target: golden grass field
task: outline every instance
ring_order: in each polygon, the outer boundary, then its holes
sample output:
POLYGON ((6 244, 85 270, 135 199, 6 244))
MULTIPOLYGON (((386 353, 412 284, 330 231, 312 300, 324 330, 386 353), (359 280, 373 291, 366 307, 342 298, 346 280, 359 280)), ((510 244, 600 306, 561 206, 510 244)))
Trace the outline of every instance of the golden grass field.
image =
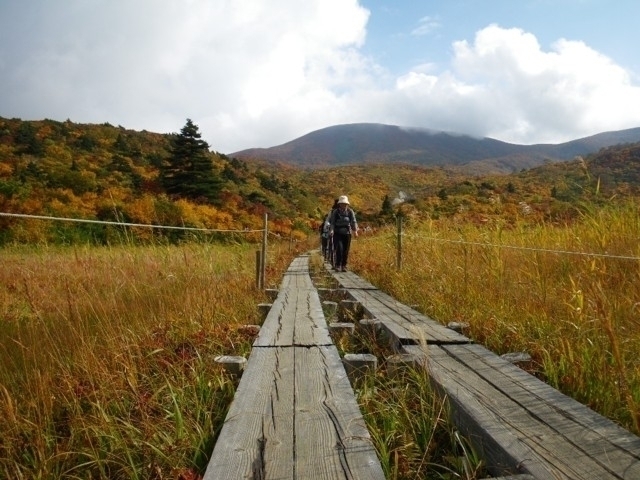
MULTIPOLYGON (((253 338, 242 326, 257 323, 257 303, 265 301, 264 293, 256 289, 255 245, 231 245, 189 244, 181 246, 124 247, 25 248, 3 249, 0 284, 0 478, 197 478, 197 471, 203 471, 213 446, 215 431, 221 424, 236 387, 213 360, 221 354, 247 355, 253 338)), ((275 244, 267 269, 267 281, 276 287, 294 252, 275 244)))

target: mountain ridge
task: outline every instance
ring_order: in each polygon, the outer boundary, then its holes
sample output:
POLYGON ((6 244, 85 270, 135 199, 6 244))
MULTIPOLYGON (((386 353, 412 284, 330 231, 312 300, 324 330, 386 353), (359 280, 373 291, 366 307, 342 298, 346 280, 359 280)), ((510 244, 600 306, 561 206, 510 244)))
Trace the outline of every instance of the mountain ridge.
POLYGON ((522 145, 505 142, 488 137, 474 137, 470 135, 410 127, 373 123, 352 123, 332 126, 317 130, 275 147, 245 149, 230 155, 242 159, 258 159, 289 164, 308 169, 367 163, 404 163, 423 166, 454 166, 471 173, 509 173, 537 166, 549 161, 567 161, 579 156, 594 153, 603 148, 623 143, 640 142, 640 127, 623 130, 605 132, 559 144, 544 144, 522 145))

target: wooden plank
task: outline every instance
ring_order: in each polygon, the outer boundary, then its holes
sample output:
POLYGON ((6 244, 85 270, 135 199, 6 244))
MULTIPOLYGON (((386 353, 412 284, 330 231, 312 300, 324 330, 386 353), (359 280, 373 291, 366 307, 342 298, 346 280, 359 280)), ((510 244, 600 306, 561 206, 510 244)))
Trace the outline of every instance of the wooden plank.
MULTIPOLYGON (((562 464, 547 457, 546 453, 539 451, 527 444, 529 437, 536 437, 541 440, 543 448, 550 437, 548 428, 538 424, 506 396, 485 382, 472 371, 463 367, 439 347, 429 346, 427 356, 427 363, 430 377, 438 389, 446 395, 452 407, 453 419, 460 430, 472 441, 482 458, 486 461, 488 471, 495 475, 504 475, 510 473, 531 473, 537 478, 563 478, 592 479, 588 469, 558 474, 562 464)), ((406 347, 416 354, 415 347, 406 347)))
POLYGON ((280 294, 268 314, 253 345, 254 347, 277 346, 293 346, 328 345, 333 344, 331 340, 319 297, 316 291, 306 290, 287 289, 280 294))
POLYGON ((279 346, 331 345, 332 343, 322 309, 321 301, 309 275, 309 256, 304 256, 295 258, 285 274, 286 279, 282 283, 282 287, 263 323, 260 332, 253 345, 254 347, 279 346))
POLYGON ((398 322, 404 325, 410 331, 416 329, 424 335, 428 344, 445 344, 458 343, 465 344, 471 342, 467 337, 450 329, 438 322, 410 307, 396 300, 387 294, 379 290, 367 292, 369 296, 373 297, 379 302, 390 310, 400 316, 398 322))
POLYGON ((253 348, 246 367, 208 465, 203 480, 222 480, 284 478, 293 478, 294 436, 292 406, 294 401, 293 370, 294 366, 293 357, 294 351, 290 348, 253 348))
POLYGON ((298 257, 288 269, 283 285, 267 316, 249 357, 247 364, 204 476, 204 480, 258 479, 265 480, 287 479, 314 480, 384 480, 384 474, 339 355, 330 338, 319 297, 309 277, 308 258, 298 257))
POLYGON ((588 457, 598 462, 603 468, 622 478, 640 478, 640 438, 582 404, 567 396, 531 375, 497 356, 479 345, 463 349, 452 346, 445 349, 467 366, 476 370, 483 378, 508 394, 521 408, 525 409, 533 416, 551 427, 557 434, 573 444, 588 457))
POLYGON ((554 389, 478 345, 456 345, 442 347, 430 346, 425 349, 417 347, 404 347, 408 352, 425 357, 430 376, 437 388, 447 395, 453 407, 455 421, 463 431, 473 439, 487 461, 489 470, 494 474, 528 472, 539 478, 595 479, 606 478, 640 478, 637 443, 629 440, 636 437, 626 431, 627 441, 637 446, 630 450, 625 450, 612 443, 608 436, 594 432, 608 423, 607 432, 612 432, 615 438, 623 434, 618 426, 566 396, 560 401, 559 392, 546 398, 553 398, 553 403, 548 403, 544 396, 554 389), (583 413, 574 418, 570 411, 583 413))
POLYGON ((420 344, 424 343, 429 344, 469 343, 471 340, 396 300, 379 290, 348 290, 350 296, 361 304, 367 315, 384 323, 386 327, 403 345, 420 344))
POLYGON ((204 480, 228 480, 242 478, 280 479, 319 479, 384 480, 384 475, 335 345, 316 347, 284 347, 254 348, 227 416, 205 474, 204 480))
POLYGON ((296 348, 296 365, 295 422, 296 478, 305 479, 384 479, 384 475, 345 371, 335 346, 325 346, 314 348, 296 348))
POLYGON ((379 290, 375 286, 359 276, 351 272, 333 272, 332 270, 333 275, 337 278, 342 287, 351 290, 355 290, 359 289, 364 290, 379 290))
POLYGON ((290 322, 285 323, 283 315, 291 309, 295 309, 295 304, 297 301, 297 294, 295 290, 291 288, 281 290, 268 313, 262 325, 259 333, 252 347, 284 345, 285 346, 293 344, 293 337, 294 323, 290 322))
POLYGON ((333 272, 334 276, 338 281, 342 288, 346 289, 351 297, 360 303, 368 315, 383 322, 393 322, 393 324, 387 325, 387 329, 392 332, 402 344, 419 344, 425 342, 429 344, 454 343, 466 343, 471 342, 468 338, 454 331, 425 315, 398 301, 392 297, 376 288, 376 287, 352 272, 333 272))
POLYGON ((298 282, 301 277, 303 278, 308 275, 309 271, 308 265, 309 265, 309 255, 302 255, 295 258, 292 262, 283 276, 283 279, 281 283, 281 290, 289 288, 298 288, 298 282))
POLYGON ((317 291, 315 290, 309 290, 299 291, 297 307, 294 316, 291 320, 294 326, 294 345, 299 346, 324 345, 331 345, 332 341, 330 337, 328 327, 317 291))

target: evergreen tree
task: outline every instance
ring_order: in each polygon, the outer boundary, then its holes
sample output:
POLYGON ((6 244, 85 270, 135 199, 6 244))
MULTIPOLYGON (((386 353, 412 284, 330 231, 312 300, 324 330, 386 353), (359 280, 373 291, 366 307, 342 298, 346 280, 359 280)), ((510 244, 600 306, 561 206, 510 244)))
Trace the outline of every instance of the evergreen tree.
POLYGON ((382 203, 381 210, 381 215, 386 216, 391 215, 393 212, 392 204, 390 199, 388 195, 385 195, 385 196, 382 203))
POLYGON ((171 146, 170 157, 162 168, 161 175, 162 184, 169 195, 196 200, 215 201, 218 197, 223 182, 214 171, 208 143, 202 139, 197 126, 188 118, 186 123, 179 134, 173 138, 171 146))
POLYGON ((114 144, 114 147, 115 151, 123 155, 129 155, 130 153, 130 147, 127 140, 126 136, 125 136, 121 133, 119 133, 117 138, 114 144))
POLYGON ((22 122, 19 127, 16 136, 16 142, 21 148, 21 153, 24 153, 37 156, 42 156, 44 153, 44 146, 42 141, 38 138, 36 129, 32 123, 22 122))

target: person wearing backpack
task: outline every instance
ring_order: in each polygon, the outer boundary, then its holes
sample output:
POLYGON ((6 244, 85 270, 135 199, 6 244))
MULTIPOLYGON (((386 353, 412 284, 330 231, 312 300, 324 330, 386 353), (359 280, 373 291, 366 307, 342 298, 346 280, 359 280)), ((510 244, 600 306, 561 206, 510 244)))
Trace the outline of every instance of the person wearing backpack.
POLYGON ((330 263, 333 268, 335 265, 335 254, 333 238, 330 234, 331 226, 331 217, 333 213, 338 207, 338 197, 334 201, 330 211, 327 214, 324 221, 324 226, 326 227, 327 243, 327 249, 324 256, 325 260, 330 263))
POLYGON ((322 256, 326 259, 328 259, 329 239, 329 234, 330 224, 329 220, 330 214, 327 214, 323 220, 319 228, 321 240, 321 246, 322 256))
POLYGON ((337 204, 337 208, 331 212, 330 229, 330 235, 332 239, 335 252, 335 261, 333 270, 346 272, 352 234, 357 237, 358 235, 358 227, 354 211, 352 210, 347 196, 343 195, 338 198, 337 204))

